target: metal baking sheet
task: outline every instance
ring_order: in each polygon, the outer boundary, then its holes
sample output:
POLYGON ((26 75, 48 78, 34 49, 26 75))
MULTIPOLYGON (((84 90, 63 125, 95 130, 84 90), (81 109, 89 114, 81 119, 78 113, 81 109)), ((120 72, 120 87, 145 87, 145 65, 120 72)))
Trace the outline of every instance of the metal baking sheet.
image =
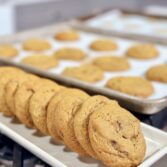
POLYGON ((100 32, 106 31, 104 32, 110 33, 117 36, 130 38, 151 41, 159 41, 157 42, 166 44, 167 38, 167 17, 163 17, 150 15, 143 12, 127 11, 116 9, 111 9, 113 10, 108 10, 103 12, 95 13, 97 14, 91 16, 84 19, 78 19, 80 25, 81 23, 83 28, 84 27, 88 27, 100 32))
MULTIPOLYGON (((1 112, 0 115, 0 133, 4 134, 31 152, 44 161, 48 164, 54 167, 79 167, 77 166, 84 167, 105 167, 100 162, 91 158, 80 157, 77 153, 71 152, 68 148, 63 145, 52 140, 51 137, 47 136, 42 136, 37 133, 35 129, 29 129, 15 120, 7 117, 4 117, 1 112)), ((157 161, 167 153, 167 133, 152 127, 143 123, 141 123, 141 127, 146 141, 147 149, 146 151, 146 155, 143 162, 138 166, 140 167, 148 167, 155 163, 157 161)))
POLYGON ((7 42, 12 42, 18 48, 20 52, 19 56, 11 60, 0 58, 0 62, 6 65, 14 65, 22 68, 42 76, 48 77, 64 84, 72 86, 81 88, 94 94, 102 94, 107 96, 118 100, 122 106, 134 111, 141 113, 148 114, 152 114, 158 112, 162 109, 167 106, 167 84, 157 83, 159 82, 152 82, 155 90, 154 94, 147 99, 143 99, 118 92, 104 87, 105 84, 108 79, 114 76, 123 75, 133 75, 131 76, 138 75, 143 76, 146 70, 151 66, 155 64, 164 63, 167 59, 166 55, 167 53, 167 49, 161 45, 157 45, 158 49, 160 53, 160 57, 156 59, 147 61, 142 61, 134 60, 130 59, 131 66, 131 70, 124 72, 115 73, 105 72, 105 77, 102 81, 92 84, 81 81, 74 79, 65 77, 61 75, 61 73, 65 67, 70 66, 78 66, 82 63, 89 63, 95 57, 108 54, 111 55, 123 55, 126 49, 133 44, 137 43, 138 41, 123 39, 121 38, 109 37, 118 43, 119 47, 117 51, 112 52, 108 52, 98 53, 90 50, 89 45, 93 40, 106 37, 106 36, 95 33, 83 31, 78 30, 81 36, 81 40, 76 42, 72 42, 62 43, 54 40, 53 36, 57 31, 61 31, 65 29, 69 29, 71 25, 64 24, 59 25, 55 25, 48 27, 19 34, 12 36, 1 38, 0 41, 7 42), (65 61, 60 61, 59 66, 49 70, 42 70, 25 65, 21 64, 20 60, 30 54, 33 54, 22 50, 21 46, 21 42, 28 38, 33 37, 39 37, 37 36, 47 39, 52 44, 53 48, 45 53, 50 54, 55 50, 62 47, 77 47, 83 49, 88 54, 87 59, 83 60, 83 62, 65 61))

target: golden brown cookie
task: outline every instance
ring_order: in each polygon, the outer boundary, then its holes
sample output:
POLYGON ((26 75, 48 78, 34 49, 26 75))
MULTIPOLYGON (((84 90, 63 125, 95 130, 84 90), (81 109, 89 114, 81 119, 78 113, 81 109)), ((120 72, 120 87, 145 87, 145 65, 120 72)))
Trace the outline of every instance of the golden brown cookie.
POLYGON ((24 72, 21 70, 17 68, 11 67, 1 67, 0 70, 0 111, 4 113, 4 115, 9 116, 11 116, 11 114, 7 105, 6 106, 5 95, 5 87, 7 83, 11 80, 16 78, 16 79, 22 76, 23 74, 24 76, 24 72))
POLYGON ((152 84, 147 80, 143 78, 139 77, 129 76, 126 77, 124 76, 120 77, 116 77, 112 78, 108 81, 106 85, 107 87, 120 92, 135 96, 147 98, 145 97, 151 96, 154 91, 152 84))
POLYGON ((57 59, 72 60, 77 61, 81 60, 86 57, 86 53, 80 49, 78 48, 62 48, 58 50, 52 55, 57 59))
POLYGON ((75 41, 80 39, 80 37, 78 33, 78 32, 71 30, 66 31, 60 32, 55 35, 55 39, 62 41, 75 41))
POLYGON ((103 56, 101 57, 96 58, 93 60, 93 64, 97 66, 103 70, 108 71, 124 71, 129 69, 130 67, 130 63, 129 63, 127 58, 123 57, 109 56, 103 56))
POLYGON ((156 57, 159 56, 159 52, 155 46, 151 44, 139 44, 135 45, 131 47, 127 50, 127 53, 126 53, 128 57, 139 59, 151 59, 156 57))
POLYGON ((34 38, 30 38, 32 39, 29 39, 25 41, 24 41, 23 45, 23 49, 29 51, 42 51, 47 50, 51 48, 51 44, 47 41, 43 39, 34 38))
POLYGON ((116 101, 112 101, 107 98, 103 96, 97 95, 98 96, 93 96, 89 98, 83 103, 81 107, 75 115, 74 120, 74 127, 75 135, 77 139, 80 144, 89 155, 95 158, 97 158, 96 154, 92 148, 89 138, 88 127, 89 118, 91 114, 101 107, 102 107, 107 104, 112 103, 117 103, 116 101))
POLYGON ((14 46, 7 44, 0 44, 0 57, 8 58, 12 58, 17 56, 18 55, 18 51, 14 46))
POLYGON ((54 116, 55 121, 54 124, 56 128, 57 132, 57 133, 68 147, 72 150, 82 155, 87 155, 87 154, 83 148, 81 146, 77 140, 75 136, 74 130, 74 126, 73 121, 74 121, 74 117, 76 113, 82 104, 89 96, 84 92, 80 90, 74 89, 72 90, 66 90, 66 94, 63 99, 59 101, 57 105, 53 116, 54 116))
POLYGON ((26 81, 23 83, 21 85, 17 90, 14 97, 15 113, 16 117, 24 124, 29 127, 33 127, 34 126, 33 123, 29 110, 29 103, 32 96, 36 91, 42 88, 47 86, 50 87, 57 87, 57 85, 56 83, 51 81, 52 80, 44 79, 38 79, 40 80, 26 81))
POLYGON ((104 76, 104 72, 99 68, 97 66, 91 65, 82 65, 78 67, 68 67, 64 70, 62 74, 65 76, 74 78, 80 80, 92 83, 95 82, 102 80, 104 76))
POLYGON ((14 98, 15 94, 17 91, 17 90, 21 85, 23 83, 26 81, 30 82, 31 81, 39 79, 40 78, 32 74, 24 73, 23 75, 19 75, 15 78, 11 79, 6 85, 5 88, 5 96, 4 94, 5 98, 6 104, 8 108, 8 113, 10 113, 10 116, 14 116, 15 114, 14 98))
POLYGON ((47 119, 47 108, 49 103, 51 99, 57 92, 61 91, 62 86, 58 86, 56 87, 49 87, 41 88, 41 89, 36 91, 31 98, 29 105, 29 111, 34 124, 37 129, 44 134, 48 134, 47 123, 46 125, 47 119))
POLYGON ((90 47, 92 50, 99 51, 109 51, 116 50, 118 48, 117 44, 113 41, 109 39, 97 39, 99 40, 95 40, 95 41, 91 43, 90 47))
POLYGON ((42 55, 37 54, 39 55, 31 55, 26 57, 21 60, 21 63, 23 63, 27 65, 33 66, 41 69, 49 69, 57 66, 58 65, 58 61, 56 60, 57 59, 51 56, 44 55, 40 54, 42 55))
POLYGON ((73 89, 69 89, 63 88, 65 89, 61 89, 61 91, 57 92, 52 98, 52 100, 51 98, 47 108, 47 121, 46 121, 48 133, 52 136, 52 138, 60 142, 63 142, 57 131, 57 127, 55 125, 55 116, 54 116, 56 108, 57 108, 58 103, 62 100, 63 100, 67 93, 69 93, 70 90, 72 93, 73 89))
POLYGON ((167 65, 165 64, 161 65, 159 65, 151 67, 146 73, 146 75, 147 79, 151 80, 156 81, 167 83, 167 65))
POLYGON ((93 149, 98 157, 101 161, 109 166, 116 167, 128 167, 137 166, 140 164, 144 157, 146 149, 146 146, 145 141, 143 135, 141 131, 140 124, 139 120, 132 115, 131 113, 126 110, 122 108, 117 104, 108 104, 100 108, 94 112, 90 115, 89 122, 88 130, 89 134, 89 138, 93 149))

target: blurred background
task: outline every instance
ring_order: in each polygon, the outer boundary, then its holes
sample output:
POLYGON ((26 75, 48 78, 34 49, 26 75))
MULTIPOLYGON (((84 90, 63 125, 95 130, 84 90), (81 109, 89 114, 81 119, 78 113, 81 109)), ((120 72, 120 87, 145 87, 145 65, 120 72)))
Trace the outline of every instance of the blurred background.
POLYGON ((160 14, 167 15, 167 0, 126 0, 126 2, 121 0, 0 0, 0 35, 5 35, 13 33, 19 31, 38 27, 43 26, 57 22, 59 22, 82 16, 89 15, 93 13, 111 8, 117 8, 135 10, 142 10, 146 11, 160 14))

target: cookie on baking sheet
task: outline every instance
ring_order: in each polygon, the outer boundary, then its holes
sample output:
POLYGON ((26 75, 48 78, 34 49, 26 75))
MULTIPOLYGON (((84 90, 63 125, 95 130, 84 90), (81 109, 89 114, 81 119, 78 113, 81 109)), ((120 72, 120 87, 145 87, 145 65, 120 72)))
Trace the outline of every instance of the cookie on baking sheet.
POLYGON ((102 107, 107 104, 112 103, 117 103, 116 101, 110 100, 107 98, 103 96, 97 95, 98 96, 93 96, 89 98, 83 103, 81 107, 75 115, 74 120, 74 127, 75 135, 77 139, 80 144, 89 155, 95 158, 97 158, 96 154, 93 149, 90 142, 89 138, 88 125, 90 115, 94 112, 101 107, 102 107))
POLYGON ((40 89, 35 92, 31 98, 29 105, 29 110, 31 117, 33 121, 33 123, 38 130, 44 134, 48 134, 47 123, 46 125, 47 119, 47 111, 48 105, 53 96, 58 92, 61 91, 62 87, 60 86, 56 86, 58 87, 45 87, 40 89))
POLYGON ((16 79, 24 75, 24 71, 21 70, 17 68, 13 67, 1 67, 0 70, 0 111, 4 113, 4 115, 9 116, 11 116, 11 112, 9 110, 8 106, 6 105, 5 96, 5 87, 8 82, 13 79, 16 79))
POLYGON ((100 39, 96 40, 90 44, 90 48, 93 50, 98 51, 109 51, 116 50, 118 47, 118 45, 113 41, 109 39, 100 39))
POLYGON ((127 58, 123 57, 111 56, 100 56, 102 57, 98 57, 93 60, 93 64, 97 66, 103 70, 108 71, 124 71, 129 69, 130 67, 130 63, 129 63, 127 58))
POLYGON ((78 67, 68 67, 61 73, 65 76, 74 78, 80 80, 92 83, 95 82, 102 80, 103 80, 104 74, 103 70, 102 70, 98 67, 94 65, 82 65, 78 67))
POLYGON ((134 117, 131 113, 126 110, 122 108, 116 103, 111 103, 99 108, 94 112, 90 115, 88 129, 89 135, 89 139, 92 147, 99 159, 105 164, 112 167, 127 167, 138 166, 144 158, 146 150, 146 144, 140 127, 140 123, 138 119, 134 117))
POLYGON ((54 38, 60 41, 76 41, 80 39, 80 36, 78 32, 73 30, 65 30, 67 31, 58 32, 55 36, 54 38))
POLYGON ((151 80, 156 81, 167 83, 167 64, 161 64, 163 65, 159 65, 151 67, 146 73, 146 75, 147 79, 151 80))
POLYGON ((0 44, 0 57, 9 58, 13 58, 17 56, 18 54, 18 50, 13 46, 9 44, 0 44))
POLYGON ((117 91, 131 95, 145 98, 151 96, 154 91, 152 84, 147 80, 141 77, 131 76, 119 76, 121 77, 116 77, 112 78, 108 81, 106 85, 107 87, 117 91))
POLYGON ((72 60, 77 61, 81 60, 86 57, 86 53, 82 50, 78 48, 62 48, 58 50, 52 55, 57 59, 72 60))
POLYGON ((15 94, 17 91, 17 90, 21 85, 23 83, 26 81, 32 82, 31 81, 39 79, 39 77, 36 77, 38 76, 32 74, 24 73, 23 75, 19 75, 15 78, 12 79, 6 84, 5 89, 5 96, 4 94, 5 98, 4 96, 6 103, 6 104, 8 108, 8 113, 10 113, 10 116, 14 116, 15 115, 15 111, 14 98, 15 94))
POLYGON ((42 51, 47 50, 51 48, 51 44, 46 40, 37 38, 30 38, 32 39, 27 39, 27 40, 23 42, 23 49, 27 51, 42 51))
POLYGON ((17 90, 14 97, 15 113, 16 117, 24 124, 29 127, 33 127, 34 126, 29 110, 29 103, 32 96, 37 90, 39 90, 44 87, 57 87, 58 85, 50 80, 46 79, 37 79, 39 80, 27 81, 26 81, 23 83, 21 85, 17 90))
POLYGON ((133 46, 132 46, 128 49, 126 53, 128 57, 139 59, 151 59, 159 56, 159 52, 156 47, 157 46, 155 46, 152 44, 137 44, 133 46))
POLYGON ((33 66, 41 69, 49 69, 57 66, 58 65, 58 61, 53 56, 49 56, 40 54, 41 55, 37 54, 39 55, 35 54, 37 55, 31 55, 26 57, 21 60, 21 63, 23 63, 27 65, 33 66))
MULTIPOLYGON (((89 96, 89 95, 82 91, 78 89, 66 89, 64 93, 64 98, 60 100, 54 109, 54 115, 53 113, 54 121, 54 125, 56 128, 57 133, 68 147, 72 150, 82 155, 87 155, 87 154, 83 148, 81 146, 77 140, 75 136, 74 130, 74 126, 73 121, 74 121, 74 117, 76 113, 82 104, 89 96)), ((60 96, 62 96, 61 94, 60 96)))

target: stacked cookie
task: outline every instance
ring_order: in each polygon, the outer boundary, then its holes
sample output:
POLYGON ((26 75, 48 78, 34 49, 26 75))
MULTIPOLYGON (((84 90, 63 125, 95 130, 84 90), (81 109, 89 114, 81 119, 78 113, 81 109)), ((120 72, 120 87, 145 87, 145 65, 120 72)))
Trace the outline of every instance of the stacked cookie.
POLYGON ((102 161, 102 162, 108 166, 117 167, 127 167, 136 166, 141 163, 144 157, 146 148, 145 140, 141 131, 139 120, 132 115, 132 114, 123 108, 121 108, 117 102, 100 95, 94 96, 90 96, 82 90, 61 86, 50 80, 39 77, 25 72, 17 68, 11 67, 0 67, 0 109, 4 114, 6 116, 14 116, 22 123, 31 128, 35 128, 44 134, 52 136, 56 140, 60 141, 66 145, 72 150, 84 156, 89 156, 102 161))

